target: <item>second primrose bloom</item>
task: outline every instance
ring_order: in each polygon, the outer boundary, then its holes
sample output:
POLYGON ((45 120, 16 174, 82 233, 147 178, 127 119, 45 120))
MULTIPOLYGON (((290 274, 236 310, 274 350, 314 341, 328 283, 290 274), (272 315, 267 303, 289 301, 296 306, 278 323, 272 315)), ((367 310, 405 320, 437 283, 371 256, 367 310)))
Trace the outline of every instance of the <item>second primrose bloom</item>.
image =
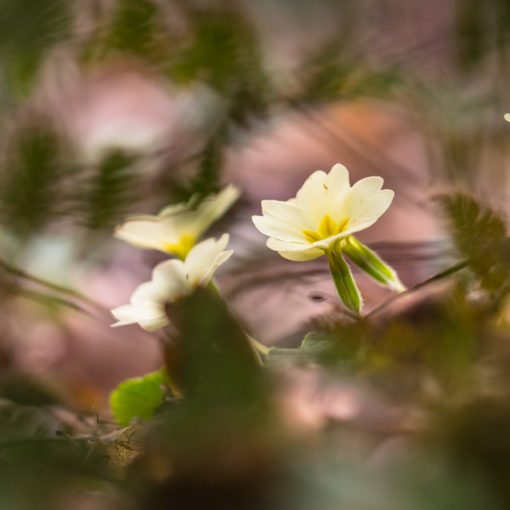
POLYGON ((129 304, 115 308, 111 312, 117 320, 113 327, 137 323, 145 330, 152 331, 165 326, 168 322, 165 310, 165 305, 192 294, 197 286, 206 286, 219 266, 228 260, 232 254, 233 250, 225 250, 229 238, 229 234, 225 234, 219 239, 210 238, 198 244, 191 249, 184 260, 171 259, 160 263, 154 268, 151 281, 142 284, 134 291, 129 304))
POLYGON ((138 215, 128 217, 126 221, 115 229, 115 237, 142 248, 154 249, 177 256, 183 260, 193 247, 199 238, 209 227, 212 223, 226 212, 239 197, 239 191, 234 185, 229 185, 216 195, 209 195, 196 205, 193 198, 187 203, 172 205, 165 208, 157 215, 138 215))

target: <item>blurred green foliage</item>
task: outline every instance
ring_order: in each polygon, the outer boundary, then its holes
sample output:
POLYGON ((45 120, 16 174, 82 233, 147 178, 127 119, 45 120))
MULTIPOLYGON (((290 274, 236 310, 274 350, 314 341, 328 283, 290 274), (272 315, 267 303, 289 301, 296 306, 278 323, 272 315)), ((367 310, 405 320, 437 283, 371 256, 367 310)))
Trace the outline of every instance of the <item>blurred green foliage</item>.
POLYGON ((56 132, 45 122, 41 119, 26 127, 22 127, 15 135, 9 146, 7 156, 3 163, 1 171, 2 223, 9 225, 11 229, 23 235, 27 235, 43 227, 57 213, 57 209, 61 204, 59 197, 58 186, 59 180, 63 177, 60 144, 60 139, 56 132))
POLYGON ((303 63, 302 73, 304 78, 302 89, 296 99, 297 103, 314 104, 342 100, 354 100, 362 98, 389 98, 402 80, 401 70, 390 65, 379 67, 368 62, 365 56, 358 54, 353 54, 351 47, 344 48, 342 43, 328 41, 327 44, 303 63))
POLYGON ((510 254, 507 236, 507 227, 500 215, 487 206, 483 206, 473 197, 466 194, 459 193, 450 195, 445 195, 438 198, 451 223, 452 239, 461 256, 469 260, 469 266, 480 280, 482 286, 500 298, 504 298, 508 292, 508 282, 510 266, 510 254))
POLYGON ((134 158, 120 151, 113 151, 104 156, 96 171, 84 185, 85 191, 78 196, 78 201, 83 197, 82 203, 83 213, 88 215, 85 220, 87 227, 93 230, 99 229, 112 228, 118 221, 139 199, 137 192, 138 182, 138 176, 132 166, 134 158))
MULTIPOLYGON (((509 253, 505 217, 471 193, 456 193, 448 189, 438 199, 450 232, 453 265, 361 319, 333 315, 317 320, 298 348, 273 348, 261 359, 252 349, 243 327, 219 297, 204 289, 167 309, 171 324, 164 334, 164 362, 172 392, 163 394, 160 375, 119 386, 112 408, 122 429, 99 418, 83 417, 72 401, 32 375, 3 371, 0 380, 0 510, 76 508, 77 501, 98 495, 98 505, 121 510, 171 508, 327 510, 331 508, 398 509, 504 509, 510 507, 510 411, 510 346, 508 300, 509 253), (320 386, 310 388, 312 409, 330 383, 344 398, 322 412, 304 433, 299 422, 304 416, 281 405, 289 373, 320 373, 320 386), (392 440, 405 444, 395 455, 392 440), (129 425, 138 416, 144 424, 129 425)), ((384 25, 400 10, 394 2, 361 1, 277 2, 274 11, 264 11, 266 3, 250 5, 263 17, 278 11, 269 32, 288 22, 296 48, 281 60, 274 39, 242 1, 179 1, 133 0, 72 2, 63 0, 3 0, 0 4, 0 123, 4 134, 0 147, 0 217, 3 233, 25 242, 58 226, 78 241, 84 235, 89 253, 91 236, 110 238, 112 228, 127 212, 154 211, 168 202, 218 190, 229 151, 278 115, 366 99, 380 100, 406 114, 426 142, 433 182, 477 187, 487 149, 499 155, 509 151, 502 118, 508 87, 509 3, 505 0, 451 2, 453 20, 416 45, 385 37, 396 25, 384 25), (42 113, 48 87, 43 72, 67 73, 59 64, 62 53, 86 76, 117 62, 134 62, 172 94, 206 89, 218 106, 192 134, 178 130, 157 148, 107 147, 91 161, 82 155, 80 143, 58 123, 58 111, 42 113), (319 11, 324 22, 338 20, 336 31, 313 36, 306 29, 319 11)), ((11 314, 11 298, 25 295, 54 309, 91 310, 96 305, 77 292, 34 277, 13 264, 1 263, 3 314, 11 314)), ((2 369, 16 362, 0 354, 2 369)), ((367 154, 352 150, 362 162, 367 154)))
POLYGON ((91 64, 105 59, 112 54, 122 53, 138 57, 153 65, 162 65, 168 58, 172 49, 172 41, 165 29, 158 4, 150 0, 122 0, 116 4, 113 14, 105 19, 102 19, 91 35, 83 44, 81 56, 85 63, 91 64))
MULTIPOLYGON (((56 72, 67 73, 64 62, 61 69, 52 49, 61 48, 86 73, 122 58, 136 58, 139 65, 175 92, 206 86, 213 90, 222 106, 193 137, 193 150, 179 159, 157 158, 155 174, 149 179, 139 175, 150 154, 117 146, 92 166, 84 163, 63 133, 52 128, 52 119, 38 127, 39 120, 24 122, 15 138, 4 145, 2 161, 10 175, 4 187, 5 214, 3 224, 34 232, 67 215, 92 230, 106 231, 126 213, 139 207, 153 210, 171 200, 184 200, 196 192, 206 193, 217 190, 225 160, 224 153, 261 122, 283 111, 372 97, 407 104, 411 114, 418 111, 431 145, 438 146, 432 164, 446 178, 474 179, 479 158, 487 143, 501 143, 498 133, 487 133, 486 120, 498 103, 497 92, 490 81, 466 99, 460 92, 466 76, 484 67, 484 56, 497 52, 503 62, 508 42, 508 10, 504 1, 496 0, 486 3, 459 1, 456 6, 455 43, 458 50, 449 75, 432 80, 419 68, 423 53, 434 52, 437 36, 418 49, 399 47, 397 54, 376 43, 378 31, 363 32, 370 22, 367 10, 353 2, 334 3, 324 0, 313 8, 303 3, 297 9, 283 1, 275 9, 296 24, 319 12, 338 20, 339 32, 326 35, 300 54, 292 70, 274 67, 264 39, 268 36, 241 2, 171 2, 167 4, 150 0, 119 0, 108 6, 93 0, 77 7, 64 0, 46 2, 5 0, 0 17, 0 50, 5 104, 11 104, 5 122, 26 109, 43 84, 39 70, 52 62, 56 72), (33 130, 49 130, 32 148, 22 146, 35 136, 33 130), (148 192, 138 200, 129 191, 144 183, 148 192), (61 146, 71 151, 59 162, 61 146), (21 186, 26 196, 15 204, 21 186), (85 30, 79 25, 84 18, 90 21, 85 30), (77 190, 68 185, 69 181, 82 184, 77 190), (51 194, 51 188, 59 189, 58 198, 51 194), (16 163, 12 159, 27 159, 16 163)), ((384 13, 366 0, 383 22, 384 13)), ((164 145, 155 154, 167 154, 164 145)), ((268 6, 260 4, 262 16, 268 6)), ((168 140, 170 147, 181 140, 168 140)))
POLYGON ((460 66, 470 71, 474 70, 483 58, 496 46, 502 49, 508 45, 510 30, 510 7, 505 0, 492 0, 485 2, 478 2, 471 0, 456 0, 457 5, 455 23, 455 31, 457 46, 457 56, 460 66), (486 29, 490 26, 491 30, 486 29))
POLYGON ((2 61, 2 72, 0 81, 5 89, 16 98, 25 96, 36 84, 38 73, 48 54, 58 43, 67 40, 70 34, 71 19, 69 2, 65 0, 50 0, 43 2, 36 0, 2 0, 0 12, 0 53, 2 61))
POLYGON ((63 422, 54 408, 45 403, 44 398, 37 403, 32 399, 32 405, 15 404, 5 400, 0 401, 0 489, 2 496, 0 503, 0 509, 27 510, 34 508, 55 509, 77 490, 89 490, 94 487, 100 487, 109 476, 106 467, 106 456, 97 454, 86 439, 71 438, 66 435, 72 428, 63 422))

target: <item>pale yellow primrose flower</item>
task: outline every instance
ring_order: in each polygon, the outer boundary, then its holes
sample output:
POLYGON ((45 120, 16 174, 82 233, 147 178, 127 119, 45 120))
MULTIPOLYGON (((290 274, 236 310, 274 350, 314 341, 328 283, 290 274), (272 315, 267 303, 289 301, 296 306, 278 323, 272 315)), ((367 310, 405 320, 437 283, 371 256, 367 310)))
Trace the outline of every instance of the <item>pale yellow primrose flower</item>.
POLYGON ((311 260, 321 256, 337 241, 371 226, 387 210, 393 199, 394 192, 386 189, 382 191, 383 178, 375 176, 362 179, 350 187, 348 170, 342 164, 335 164, 327 175, 324 171, 316 171, 307 179, 294 198, 286 201, 270 200, 262 200, 262 216, 252 216, 253 221, 258 230, 269 237, 266 245, 286 259, 296 261, 311 260))
POLYGON ((211 195, 203 199, 195 209, 192 205, 192 200, 187 204, 182 203, 166 207, 157 215, 141 215, 128 217, 126 221, 115 229, 114 236, 127 242, 142 248, 154 249, 175 255, 183 259, 195 244, 197 240, 215 220, 223 215, 239 197, 239 191, 234 185, 229 185, 216 195, 211 195))
POLYGON ((113 327, 137 323, 145 330, 152 331, 165 326, 168 322, 165 312, 165 304, 173 302, 192 293, 197 286, 206 286, 219 266, 229 259, 233 252, 232 250, 224 251, 229 239, 229 235, 225 234, 219 239, 209 238, 193 247, 189 252, 184 261, 176 259, 167 260, 159 264, 154 268, 151 281, 142 284, 134 291, 129 304, 112 309, 112 313, 117 320, 113 327))

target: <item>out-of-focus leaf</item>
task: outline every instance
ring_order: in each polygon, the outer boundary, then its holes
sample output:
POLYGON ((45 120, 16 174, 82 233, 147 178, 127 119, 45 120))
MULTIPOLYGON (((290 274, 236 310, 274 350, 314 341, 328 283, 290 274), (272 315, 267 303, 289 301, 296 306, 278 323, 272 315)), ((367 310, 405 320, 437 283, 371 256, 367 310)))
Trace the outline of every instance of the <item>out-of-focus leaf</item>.
POLYGON ((148 0, 121 0, 119 4, 112 23, 109 36, 112 47, 119 50, 127 50, 139 55, 150 53, 158 17, 158 10, 155 2, 148 0))
POLYGON ((0 490, 1 494, 0 505, 1 510, 30 510, 34 508, 45 510, 54 510, 66 495, 75 491, 84 491, 96 484, 104 484, 111 477, 106 468, 106 456, 102 456, 87 439, 67 437, 68 427, 48 408, 42 407, 22 406, 3 401, 0 404, 0 490))
POLYGON ((496 508, 505 508, 510 503, 510 487, 508 482, 510 477, 510 408, 505 394, 502 399, 489 396, 475 398, 456 406, 449 405, 437 419, 432 428, 427 433, 428 445, 432 441, 441 447, 445 457, 449 458, 453 468, 459 472, 470 472, 480 477, 484 482, 498 505, 496 508))
POLYGON ((153 421, 148 447, 142 454, 132 472, 137 485, 143 487, 141 494, 143 508, 187 507, 192 508, 266 508, 264 504, 273 489, 273 476, 281 467, 278 449, 275 442, 277 424, 271 411, 267 397, 268 386, 257 356, 239 324, 219 297, 207 289, 198 288, 192 296, 167 306, 172 338, 165 348, 165 359, 172 382, 180 388, 183 398, 177 402, 167 402, 153 421))
POLYGON ((332 336, 325 333, 311 332, 306 334, 302 341, 300 348, 302 351, 310 353, 315 352, 320 352, 330 347, 332 340, 332 336))
POLYGON ((223 151, 225 147, 225 139, 221 134, 209 140, 203 152, 199 167, 199 172, 191 185, 191 189, 196 192, 206 195, 218 191, 220 175, 223 161, 223 151))
POLYGON ((180 386, 190 402, 201 401, 205 406, 215 405, 218 399, 226 404, 245 406, 257 399, 261 390, 261 374, 256 355, 241 327, 232 316, 221 299, 208 290, 198 289, 191 297, 168 306, 167 311, 172 325, 178 333, 166 347, 165 355, 169 375, 173 382, 180 386))
POLYGON ((169 382, 168 376, 164 370, 159 371, 140 377, 132 378, 122 382, 117 387, 110 395, 110 403, 111 409, 116 420, 119 425, 124 427, 129 425, 135 417, 144 420, 148 420, 153 416, 155 409, 163 403, 165 392, 164 388, 169 382))
POLYGON ((132 166, 134 158, 119 151, 114 151, 104 157, 101 163, 86 186, 87 191, 84 196, 83 210, 87 216, 86 223, 90 229, 111 228, 122 216, 130 206, 140 198, 136 191, 136 176, 132 166))
POLYGON ((255 32, 248 20, 235 10, 203 10, 192 7, 187 10, 192 36, 189 42, 184 41, 183 46, 169 66, 169 76, 178 83, 205 82, 222 94, 229 103, 229 119, 242 124, 252 115, 259 115, 265 113, 269 86, 269 81, 263 67, 255 32))
POLYGON ((508 49, 508 45, 510 41, 510 4, 505 0, 495 0, 495 10, 496 14, 495 19, 497 24, 496 29, 496 41, 499 48, 503 52, 508 49))
POLYGON ((452 195, 442 195, 437 198, 450 221, 453 240, 457 249, 461 256, 469 261, 469 267, 479 279, 484 288, 501 297, 508 291, 508 284, 510 264, 510 252, 507 240, 505 223, 498 213, 486 206, 482 206, 472 197, 465 194, 459 193, 452 195))
POLYGON ((1 194, 2 202, 0 208, 2 212, 3 222, 8 228, 24 234, 34 231, 42 226, 57 212, 56 208, 59 203, 59 179, 62 175, 61 147, 59 137, 48 125, 43 125, 42 121, 38 120, 33 124, 20 130, 11 144, 7 158, 3 165, 2 172, 1 194))
POLYGON ((455 22, 454 27, 456 39, 456 56, 461 69, 471 72, 482 69, 485 64, 484 57, 491 53, 499 52, 500 57, 504 58, 508 49, 510 29, 510 6, 506 0, 492 0, 485 2, 478 2, 474 0, 456 0, 455 5, 455 22))
POLYGON ((10 92, 15 96, 30 90, 39 69, 42 61, 54 44, 64 39, 69 33, 70 23, 69 6, 67 0, 49 0, 42 2, 35 0, 3 0, 0 10, 0 54, 2 61, 2 72, 10 92))
POLYGON ((401 83, 401 73, 397 69, 370 67, 361 56, 353 56, 351 51, 344 44, 334 41, 327 44, 303 63, 300 73, 302 77, 302 85, 299 93, 296 97, 296 102, 317 103, 345 99, 355 99, 361 97, 381 97, 388 96, 397 84, 401 83))
POLYGON ((359 365, 359 356, 366 347, 366 324, 360 320, 342 322, 317 320, 312 325, 312 331, 306 334, 303 339, 299 349, 303 356, 309 361, 317 363, 326 368, 343 373, 359 365))
POLYGON ((487 42, 485 38, 487 34, 486 28, 487 20, 485 19, 487 10, 484 3, 476 0, 462 0, 456 2, 456 21, 455 25, 457 40, 457 56, 462 67, 469 68, 476 64, 480 58, 485 52, 487 42))
POLYGON ((197 157, 197 167, 196 174, 191 181, 186 183, 176 182, 172 182, 171 188, 174 201, 179 202, 188 202, 193 196, 204 197, 209 194, 218 192, 223 161, 223 153, 227 146, 228 141, 223 128, 220 127, 217 133, 215 133, 205 142, 205 146, 197 157))
POLYGON ((299 348, 283 348, 271 347, 264 361, 268 366, 320 364, 321 366, 343 371, 355 365, 356 356, 363 346, 359 339, 359 329, 357 325, 340 325, 333 327, 319 327, 314 331, 307 333, 304 337, 299 348))
POLYGON ((271 347, 269 350, 267 355, 264 360, 265 364, 271 365, 292 364, 290 365, 306 363, 309 359, 300 349, 294 348, 285 348, 271 347))
POLYGON ((367 324, 363 334, 363 345, 357 360, 357 365, 367 380, 387 393, 413 402, 419 400, 425 388, 424 381, 433 381, 438 395, 448 398, 466 394, 473 383, 474 374, 473 367, 477 364, 488 347, 487 321, 490 317, 490 311, 484 302, 474 302, 467 297, 469 287, 463 279, 448 286, 441 285, 436 288, 434 293, 425 292, 393 316, 380 316, 378 321, 367 324))
POLYGON ((161 66, 169 59, 173 49, 173 45, 163 24, 160 9, 156 2, 149 0, 119 0, 110 20, 105 26, 99 26, 89 39, 84 43, 83 54, 85 61, 100 60, 113 53, 124 53, 134 55, 141 58, 150 64, 161 66))

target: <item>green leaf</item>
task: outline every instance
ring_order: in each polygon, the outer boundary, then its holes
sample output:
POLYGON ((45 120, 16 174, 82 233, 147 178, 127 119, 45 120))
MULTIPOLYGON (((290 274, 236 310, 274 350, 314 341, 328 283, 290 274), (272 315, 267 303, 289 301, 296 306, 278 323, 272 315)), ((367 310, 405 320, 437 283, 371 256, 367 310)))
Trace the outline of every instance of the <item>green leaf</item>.
POLYGON ((250 406, 262 396, 262 376, 257 356, 241 326, 220 297, 209 289, 197 288, 193 295, 167 306, 166 312, 176 333, 165 346, 165 358, 167 371, 175 385, 179 388, 186 397, 188 404, 199 406, 201 412, 208 406, 217 407, 220 403, 224 407, 228 405, 234 408, 250 406))
POLYGON ((159 6, 153 0, 121 0, 104 25, 99 24, 89 38, 85 40, 82 49, 82 58, 85 63, 103 60, 112 54, 123 53, 134 55, 142 59, 147 64, 159 67, 166 65, 171 57, 175 45, 172 45, 170 35, 165 27, 159 6))
POLYGON ((378 282, 382 284, 390 287, 395 290, 400 291, 405 290, 404 286, 400 281, 395 271, 378 257, 378 255, 360 242, 353 236, 349 236, 345 241, 342 251, 362 270, 378 282))
POLYGON ((105 155, 97 171, 82 191, 84 197, 83 210, 87 215, 86 224, 89 229, 111 228, 127 210, 129 206, 137 202, 137 194, 138 184, 133 165, 135 157, 118 150, 113 150, 105 155))
POLYGON ((283 348, 271 347, 265 359, 265 364, 286 365, 291 365, 304 363, 308 360, 306 354, 297 348, 283 348))
MULTIPOLYGON (((172 478, 206 476, 206 480, 223 480, 216 475, 231 477, 229 473, 235 473, 236 481, 240 469, 243 480, 246 474, 250 488, 262 465, 258 461, 254 464, 256 471, 251 472, 252 452, 259 452, 275 435, 273 431, 276 418, 273 414, 273 404, 269 397, 272 378, 260 365, 259 359, 241 325, 221 298, 209 289, 198 287, 192 295, 165 306, 171 326, 168 340, 164 344, 164 358, 172 384, 183 396, 178 405, 164 404, 150 432, 156 443, 154 454, 160 458, 162 451, 167 451, 172 464, 172 478)), ((232 508, 246 508, 242 503, 232 508)), ((271 454, 270 461, 272 466, 273 458, 271 454)))
POLYGON ((475 198, 461 192, 449 195, 441 195, 436 198, 449 220, 452 239, 460 256, 467 259, 469 267, 473 273, 480 281, 483 288, 497 295, 502 296, 508 292, 510 271, 509 256, 510 251, 507 239, 506 226, 501 214, 487 206, 480 204, 475 198))
POLYGON ((466 0, 457 3, 457 7, 455 15, 455 22, 456 50, 458 62, 463 69, 468 69, 473 67, 484 55, 487 51, 488 47, 486 24, 488 11, 485 4, 476 0, 466 0))
POLYGON ((70 33, 72 3, 62 0, 49 0, 42 2, 38 0, 2 0, 0 14, 0 59, 2 63, 2 85, 15 98, 28 94, 36 82, 41 66, 51 49, 58 43, 66 40, 70 33))
POLYGON ((32 232, 40 228, 52 217, 56 215, 56 205, 59 192, 56 185, 63 172, 61 139, 47 118, 41 117, 33 120, 27 125, 20 129, 9 143, 9 147, 1 173, 1 206, 4 222, 13 230, 24 234, 32 232))
POLYGON ((351 271, 340 251, 335 248, 332 250, 328 250, 327 254, 329 263, 330 271, 334 281, 339 296, 346 307, 357 314, 359 314, 362 306, 362 297, 353 278, 351 271))
POLYGON ((126 51, 130 51, 138 55, 143 55, 149 53, 153 49, 154 43, 155 29, 158 23, 158 10, 155 2, 144 0, 125 0, 119 4, 118 10, 115 14, 111 28, 110 39, 110 43, 114 48, 126 51))
POLYGON ((162 404, 164 395, 164 386, 170 382, 164 369, 141 377, 132 378, 120 383, 110 396, 110 406, 116 421, 121 426, 128 426, 131 422, 133 418, 139 418, 143 420, 147 420, 151 418, 156 408, 162 404))
POLYGON ((319 354, 330 350, 334 342, 332 335, 325 332, 317 332, 313 331, 307 333, 304 337, 301 343, 300 347, 300 351, 311 354, 319 354))
POLYGON ((229 120, 236 124, 243 125, 249 123, 253 115, 263 117, 266 112, 268 100, 272 92, 269 76, 264 69, 261 50, 256 31, 250 19, 238 13, 236 9, 213 9, 189 7, 188 12, 191 34, 182 43, 182 48, 169 63, 168 73, 172 81, 181 84, 189 84, 197 81, 208 84, 225 98, 228 109, 229 120))
POLYGON ((310 332, 305 335, 301 343, 299 350, 308 362, 316 363, 324 367, 332 368, 336 371, 340 371, 350 370, 355 364, 360 351, 363 347, 363 342, 359 340, 363 337, 363 326, 359 321, 347 323, 337 322, 331 328, 331 325, 319 330, 310 332))
POLYGON ((332 357, 332 349, 334 349, 336 343, 333 335, 326 332, 309 332, 304 337, 299 348, 287 348, 271 347, 265 359, 265 364, 286 365, 303 365, 309 363, 316 363, 332 357))

